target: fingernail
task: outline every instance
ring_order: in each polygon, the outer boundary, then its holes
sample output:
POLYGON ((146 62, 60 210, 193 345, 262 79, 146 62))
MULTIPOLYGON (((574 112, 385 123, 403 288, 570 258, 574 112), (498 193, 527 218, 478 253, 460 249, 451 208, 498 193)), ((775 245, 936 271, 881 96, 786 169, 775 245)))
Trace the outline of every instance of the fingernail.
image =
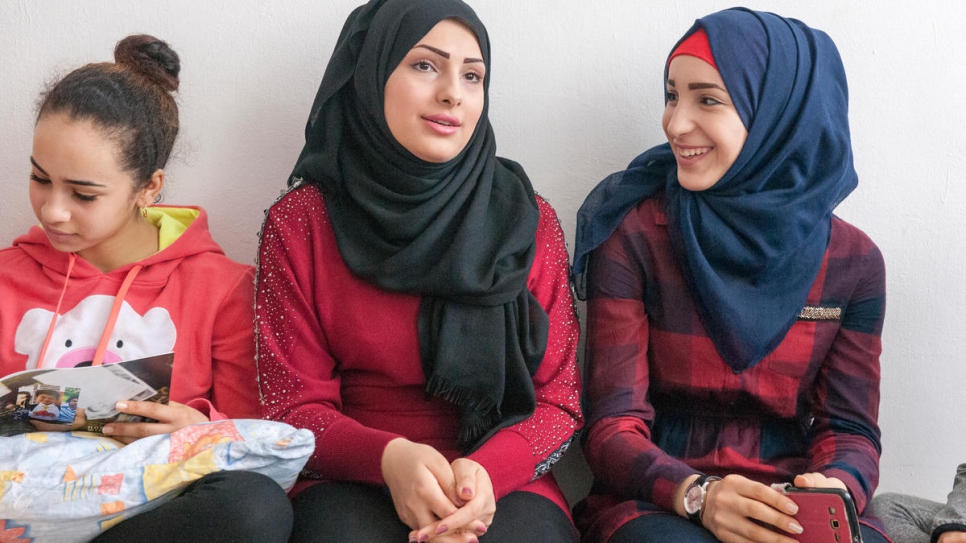
POLYGON ((114 430, 113 426, 109 425, 102 427, 102 433, 105 434, 111 434, 115 431, 114 430))
POLYGON ((428 542, 429 537, 427 534, 422 534, 418 537, 417 542, 420 543, 425 543, 427 540, 428 542))
POLYGON ((786 511, 790 514, 795 515, 799 511, 799 507, 793 502, 788 502, 785 507, 786 511))
POLYGON ((791 531, 796 534, 801 534, 803 531, 803 527, 797 523, 792 521, 789 525, 790 532, 791 531))
POLYGON ((116 403, 116 409, 122 410, 127 408, 128 404, 124 401, 120 401, 116 403))
POLYGON ((473 494, 473 489, 469 487, 464 487, 461 491, 462 495, 472 498, 473 494))
POLYGON ((440 524, 437 529, 436 531, 436 535, 439 535, 444 533, 448 531, 448 527, 446 525, 440 524))
POLYGON ((488 529, 486 526, 484 526, 477 530, 481 535, 486 533, 488 529))

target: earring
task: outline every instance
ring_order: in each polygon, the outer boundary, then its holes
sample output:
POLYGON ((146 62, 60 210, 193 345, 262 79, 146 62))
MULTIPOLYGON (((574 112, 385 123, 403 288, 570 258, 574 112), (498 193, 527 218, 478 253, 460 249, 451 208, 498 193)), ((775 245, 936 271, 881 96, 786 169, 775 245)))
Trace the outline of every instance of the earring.
POLYGON ((143 219, 146 219, 147 217, 148 212, 148 208, 146 207, 141 207, 140 210, 140 214, 143 219))

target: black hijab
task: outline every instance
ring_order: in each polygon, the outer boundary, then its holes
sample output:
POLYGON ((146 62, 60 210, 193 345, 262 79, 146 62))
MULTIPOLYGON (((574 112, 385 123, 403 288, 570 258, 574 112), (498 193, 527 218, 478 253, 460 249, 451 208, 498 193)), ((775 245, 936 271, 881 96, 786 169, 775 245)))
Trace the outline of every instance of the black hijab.
POLYGON ((306 142, 289 183, 301 178, 321 187, 341 256, 353 273, 387 290, 423 295, 418 321, 420 351, 429 394, 454 402, 461 410, 459 444, 465 448, 478 443, 488 433, 532 415, 536 405, 532 380, 546 349, 549 322, 546 313, 525 286, 536 249, 535 237, 539 213, 531 184, 519 164, 495 156, 496 141, 487 116, 488 97, 472 137, 459 155, 446 163, 430 163, 417 158, 394 139, 384 118, 384 89, 389 76, 413 46, 443 19, 458 19, 476 35, 486 68, 483 91, 487 93, 490 73, 489 41, 484 27, 470 7, 458 0, 373 0, 355 10, 346 21, 319 88, 305 132, 306 142))

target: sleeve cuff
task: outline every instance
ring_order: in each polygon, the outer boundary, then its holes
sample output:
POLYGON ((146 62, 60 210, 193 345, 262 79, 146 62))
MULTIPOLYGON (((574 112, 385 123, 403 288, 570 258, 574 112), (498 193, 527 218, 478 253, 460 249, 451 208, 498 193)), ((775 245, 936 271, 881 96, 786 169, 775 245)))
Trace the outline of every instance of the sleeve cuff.
POLYGON ((946 532, 957 531, 966 532, 966 524, 952 523, 944 524, 937 527, 933 530, 931 537, 931 543, 937 543, 939 538, 942 534, 946 532))
POLYGON ((402 436, 388 432, 369 429, 353 432, 349 435, 340 435, 339 428, 332 427, 328 432, 324 439, 316 444, 316 453, 310 460, 307 466, 311 470, 322 468, 326 474, 337 474, 336 479, 379 485, 385 484, 382 474, 382 457, 386 446, 389 442, 402 436))
POLYGON ((868 497, 862 489, 862 485, 853 475, 846 471, 832 468, 834 469, 823 470, 821 473, 827 477, 834 477, 842 481, 845 485, 852 497, 858 514, 862 515, 868 502, 868 497))
POLYGON ((187 406, 195 409, 207 417, 211 421, 216 421, 228 419, 227 415, 218 411, 209 400, 202 398, 195 398, 186 403, 187 406))
POLYGON ((535 479, 536 459, 531 449, 530 443, 519 434, 511 430, 504 430, 499 432, 491 438, 482 446, 467 457, 483 466, 490 478, 496 499, 498 500, 535 479))

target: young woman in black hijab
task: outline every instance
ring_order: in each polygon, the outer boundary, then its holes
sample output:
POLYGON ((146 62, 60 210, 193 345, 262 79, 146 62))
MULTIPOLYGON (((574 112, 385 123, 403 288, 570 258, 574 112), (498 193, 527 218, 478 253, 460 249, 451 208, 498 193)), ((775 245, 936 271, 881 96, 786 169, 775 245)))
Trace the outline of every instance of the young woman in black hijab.
POLYGON ((486 30, 470 7, 457 0, 373 0, 350 14, 326 71, 306 128, 306 144, 289 182, 291 188, 269 210, 262 233, 256 306, 260 382, 265 416, 315 431, 317 447, 295 496, 296 524, 292 541, 477 541, 576 542, 564 499, 549 472, 582 422, 575 354, 578 332, 568 281, 568 256, 554 210, 537 195, 519 164, 495 156, 496 142, 487 115, 490 54, 486 30))

